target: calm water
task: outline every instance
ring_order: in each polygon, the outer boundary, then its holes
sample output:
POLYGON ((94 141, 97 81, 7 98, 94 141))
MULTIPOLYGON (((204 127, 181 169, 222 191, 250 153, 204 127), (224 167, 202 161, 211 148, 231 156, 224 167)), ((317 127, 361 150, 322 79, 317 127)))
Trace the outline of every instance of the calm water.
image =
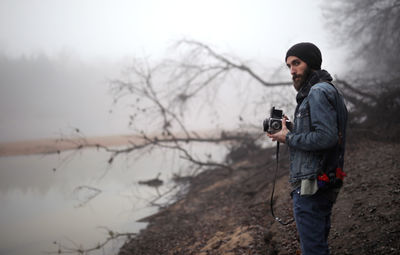
MULTIPOLYGON (((29 255, 43 254, 47 252, 56 252, 60 246, 71 248, 90 248, 108 238, 107 229, 118 232, 136 232, 145 227, 146 223, 138 223, 137 220, 156 212, 158 208, 149 206, 149 202, 157 196, 157 189, 148 186, 138 185, 138 181, 155 178, 161 172, 160 179, 164 180, 164 185, 159 188, 159 193, 168 190, 174 185, 170 180, 173 173, 180 172, 184 174, 188 164, 179 159, 179 155, 171 152, 159 151, 145 154, 138 159, 131 155, 118 157, 111 166, 107 164, 109 154, 92 150, 85 150, 78 152, 66 152, 59 155, 43 155, 0 157, 0 254, 29 255)), ((117 253, 124 240, 112 242, 100 251, 91 254, 108 254, 117 253)), ((204 145, 196 147, 196 151, 201 155, 213 151, 213 157, 221 158, 224 151, 204 145)))

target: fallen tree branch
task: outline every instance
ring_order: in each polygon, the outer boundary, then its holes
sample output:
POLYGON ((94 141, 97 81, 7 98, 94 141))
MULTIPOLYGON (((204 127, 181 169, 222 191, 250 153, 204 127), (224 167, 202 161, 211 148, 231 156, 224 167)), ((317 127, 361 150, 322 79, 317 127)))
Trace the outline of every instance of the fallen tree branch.
POLYGON ((58 245, 58 247, 57 251, 53 252, 46 252, 44 253, 51 254, 89 254, 89 253, 97 251, 105 247, 109 242, 117 239, 122 237, 126 237, 128 240, 137 235, 136 233, 121 233, 115 232, 105 227, 103 228, 107 230, 108 236, 103 242, 97 244, 97 245, 90 248, 83 248, 82 245, 78 245, 71 241, 76 247, 69 247, 57 242, 52 243, 58 245))

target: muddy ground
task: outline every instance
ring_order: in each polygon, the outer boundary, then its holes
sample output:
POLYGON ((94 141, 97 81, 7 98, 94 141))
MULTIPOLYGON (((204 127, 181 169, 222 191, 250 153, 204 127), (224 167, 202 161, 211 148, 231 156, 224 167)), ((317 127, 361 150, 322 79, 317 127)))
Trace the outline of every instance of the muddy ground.
MULTIPOLYGON (((150 224, 136 237, 128 241, 120 250, 120 255, 154 254, 260 254, 300 254, 296 229, 294 223, 284 227, 275 221, 271 215, 269 202, 275 168, 274 149, 265 149, 235 163, 242 166, 268 161, 264 166, 253 169, 230 172, 225 169, 213 169, 205 171, 192 179, 190 189, 186 196, 147 219, 150 224)), ((400 144, 396 143, 375 141, 366 138, 350 142, 347 147, 345 167, 348 176, 333 210, 330 244, 332 254, 400 254, 400 160, 399 156, 400 144)), ((276 188, 274 209, 277 216, 285 220, 292 219, 292 207, 287 173, 288 150, 283 146, 281 150, 281 159, 276 188)))

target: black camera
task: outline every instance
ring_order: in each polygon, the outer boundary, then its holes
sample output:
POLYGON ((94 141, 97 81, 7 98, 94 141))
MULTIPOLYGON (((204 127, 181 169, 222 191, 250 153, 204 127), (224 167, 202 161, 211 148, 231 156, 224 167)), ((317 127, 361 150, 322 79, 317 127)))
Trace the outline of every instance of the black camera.
MULTIPOLYGON (((275 109, 275 107, 272 107, 270 115, 270 117, 264 120, 263 123, 264 132, 267 132, 271 134, 275 133, 281 130, 282 128, 283 111, 281 110, 275 109)), ((286 120, 286 125, 289 130, 293 129, 292 128, 292 124, 290 121, 286 120)))

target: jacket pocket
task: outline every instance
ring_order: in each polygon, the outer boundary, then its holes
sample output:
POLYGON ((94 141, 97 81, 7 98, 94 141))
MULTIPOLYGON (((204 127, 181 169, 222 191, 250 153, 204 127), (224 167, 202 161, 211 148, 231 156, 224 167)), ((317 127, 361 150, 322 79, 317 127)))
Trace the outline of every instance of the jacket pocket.
POLYGON ((310 131, 310 122, 311 124, 310 114, 309 110, 305 107, 305 108, 300 108, 296 116, 297 126, 297 130, 295 130, 299 133, 308 132, 310 131))

